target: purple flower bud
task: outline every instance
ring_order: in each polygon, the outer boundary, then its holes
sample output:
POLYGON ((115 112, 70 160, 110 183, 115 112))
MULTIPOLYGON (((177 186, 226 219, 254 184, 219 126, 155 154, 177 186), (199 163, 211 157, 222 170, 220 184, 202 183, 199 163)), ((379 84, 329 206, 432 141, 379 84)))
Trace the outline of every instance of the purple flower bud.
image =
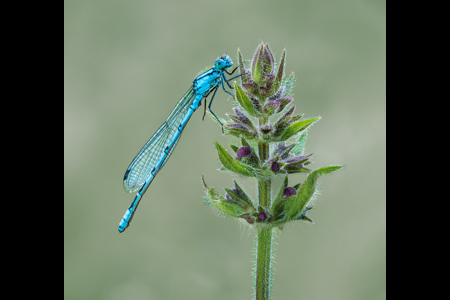
POLYGON ((280 170, 280 166, 278 162, 273 162, 271 165, 270 170, 273 172, 278 172, 280 170))
MULTIPOLYGON (((264 49, 265 47, 264 56, 265 56, 264 63, 265 63, 264 68, 264 73, 267 74, 271 72, 274 68, 274 59, 268 44, 266 42, 264 49)), ((275 76, 276 75, 272 76, 275 77, 275 76)))
POLYGON ((268 91, 268 89, 266 87, 262 86, 260 88, 259 86, 259 91, 260 95, 265 96, 267 95, 268 91))
POLYGON ((264 134, 269 134, 273 129, 274 128, 270 125, 263 125, 260 127, 260 131, 264 134))
POLYGON ((262 212, 258 214, 258 220, 263 221, 267 219, 267 214, 264 212, 262 212))
POLYGON ((246 157, 250 157, 251 155, 251 148, 249 147, 242 147, 238 149, 237 153, 237 157, 239 158, 246 157))
POLYGON ((290 187, 285 187, 287 188, 284 188, 283 194, 283 198, 287 198, 291 196, 296 195, 296 190, 294 188, 290 187))

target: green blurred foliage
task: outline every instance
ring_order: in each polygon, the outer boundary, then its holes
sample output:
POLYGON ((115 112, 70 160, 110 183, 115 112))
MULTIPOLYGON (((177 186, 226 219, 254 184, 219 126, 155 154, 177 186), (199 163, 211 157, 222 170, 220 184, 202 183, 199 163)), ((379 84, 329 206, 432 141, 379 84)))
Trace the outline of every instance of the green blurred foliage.
MULTIPOLYGON (((249 60, 261 40, 270 44, 278 64, 282 50, 286 48, 286 73, 295 72, 294 102, 297 113, 305 113, 305 118, 321 116, 322 120, 309 130, 305 153, 314 153, 312 169, 331 164, 346 164, 346 169, 318 179, 324 183, 309 215, 317 225, 302 222, 288 226, 277 240, 273 293, 274 299, 297 299, 372 300, 385 299, 385 252, 386 248, 385 193, 386 125, 385 116, 386 42, 385 1, 366 0, 276 1, 132 1, 65 1, 64 87, 65 147, 64 165, 65 299, 251 299, 252 290, 253 233, 244 225, 216 217, 204 203, 204 191, 201 175, 216 189, 233 187, 232 176, 214 170, 220 167, 214 148, 213 139, 224 145, 228 143, 219 126, 209 118, 201 121, 202 111, 193 115, 174 154, 147 191, 130 228, 122 235, 117 232, 118 222, 135 195, 125 193, 122 187, 123 174, 133 157, 165 119, 200 70, 212 65, 215 59, 226 51, 237 65, 236 51, 239 47, 245 60, 249 60)), ((232 112, 231 96, 219 92, 211 108, 220 117, 232 112)), ((256 193, 252 179, 237 177, 237 181, 253 198, 256 193)), ((292 175, 292 185, 305 181, 307 174, 292 175)))

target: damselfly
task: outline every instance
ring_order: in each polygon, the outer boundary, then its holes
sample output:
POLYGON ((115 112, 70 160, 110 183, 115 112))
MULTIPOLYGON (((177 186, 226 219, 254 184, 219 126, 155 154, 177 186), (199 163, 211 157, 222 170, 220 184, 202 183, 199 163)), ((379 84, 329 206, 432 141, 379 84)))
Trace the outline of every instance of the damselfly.
POLYGON ((123 232, 129 225, 140 201, 143 195, 156 175, 162 168, 172 153, 178 142, 185 126, 193 113, 201 104, 201 100, 205 98, 205 114, 206 112, 206 97, 213 92, 208 108, 217 121, 222 124, 216 116, 211 110, 211 105, 215 95, 220 86, 226 92, 234 97, 231 93, 225 90, 224 82, 232 89, 233 89, 228 81, 244 74, 227 79, 224 73, 225 72, 231 76, 237 68, 230 72, 227 69, 234 65, 228 55, 223 55, 214 62, 214 67, 195 78, 192 85, 186 93, 177 104, 167 119, 143 147, 136 156, 126 171, 124 177, 124 189, 130 193, 138 191, 133 201, 122 218, 118 228, 119 232, 123 232))

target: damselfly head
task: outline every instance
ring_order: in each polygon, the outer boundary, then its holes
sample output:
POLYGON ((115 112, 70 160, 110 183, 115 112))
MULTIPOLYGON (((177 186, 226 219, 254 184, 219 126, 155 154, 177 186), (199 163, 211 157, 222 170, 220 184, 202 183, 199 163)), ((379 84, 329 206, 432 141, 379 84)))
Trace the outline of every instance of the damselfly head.
POLYGON ((227 55, 223 55, 215 61, 214 67, 217 69, 222 70, 231 67, 233 64, 229 56, 227 55))

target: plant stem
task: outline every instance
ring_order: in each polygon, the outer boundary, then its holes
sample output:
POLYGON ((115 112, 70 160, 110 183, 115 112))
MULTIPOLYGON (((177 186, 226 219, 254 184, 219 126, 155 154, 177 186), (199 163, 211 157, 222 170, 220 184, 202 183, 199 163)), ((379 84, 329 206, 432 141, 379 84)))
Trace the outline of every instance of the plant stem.
POLYGON ((272 266, 273 234, 271 226, 263 226, 258 229, 258 234, 256 240, 257 255, 256 262, 256 280, 255 284, 256 296, 256 300, 266 300, 270 299, 270 293, 272 277, 272 266))
MULTIPOLYGON (((258 228, 258 233, 256 239, 256 267, 255 282, 256 300, 266 300, 270 299, 270 294, 272 270, 272 251, 273 235, 271 226, 263 225, 258 228)), ((271 205, 271 178, 258 178, 258 192, 259 206, 269 209, 271 205)), ((258 143, 259 156, 262 162, 263 162, 269 158, 269 143, 261 141, 258 143)), ((260 120, 260 125, 266 123, 267 119, 265 120, 260 120)))
MULTIPOLYGON (((266 208, 267 209, 269 209, 271 204, 271 179, 269 178, 263 178, 265 179, 260 178, 259 180, 258 178, 258 193, 259 205, 266 208)), ((269 158, 269 143, 260 141, 258 145, 259 151, 259 156, 261 160, 261 162, 263 162, 269 158)))
MULTIPOLYGON (((269 178, 259 178, 258 181, 258 195, 259 205, 267 209, 270 209, 271 201, 271 179, 269 178)), ((269 157, 270 153, 269 152, 269 144, 268 142, 260 141, 258 144, 259 155, 261 162, 262 162, 266 161, 269 157)))

